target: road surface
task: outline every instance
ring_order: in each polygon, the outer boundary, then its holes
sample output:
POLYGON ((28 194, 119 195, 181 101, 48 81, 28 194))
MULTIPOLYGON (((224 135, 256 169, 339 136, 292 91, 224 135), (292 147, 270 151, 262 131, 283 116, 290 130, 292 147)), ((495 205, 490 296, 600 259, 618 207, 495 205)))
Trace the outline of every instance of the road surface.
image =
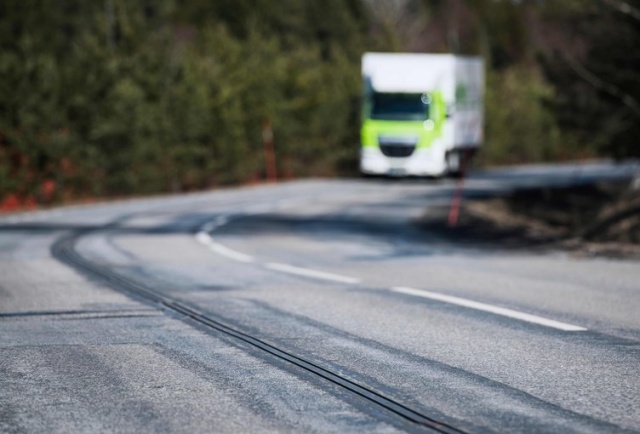
MULTIPOLYGON (((558 251, 531 252, 457 244, 421 230, 413 223, 428 207, 448 202, 455 184, 449 181, 310 180, 202 193, 63 208, 0 218, 0 433, 101 432, 428 432, 581 433, 640 432, 640 265, 637 261, 575 258, 558 251)), ((634 167, 594 164, 582 166, 537 166, 476 173, 467 182, 466 195, 499 194, 519 186, 560 185, 628 176, 634 167)))

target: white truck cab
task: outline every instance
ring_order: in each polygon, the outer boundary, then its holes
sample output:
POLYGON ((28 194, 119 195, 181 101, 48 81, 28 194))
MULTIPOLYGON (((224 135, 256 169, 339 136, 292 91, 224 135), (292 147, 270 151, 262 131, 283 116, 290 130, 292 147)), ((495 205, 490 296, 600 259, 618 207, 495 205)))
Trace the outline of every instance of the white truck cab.
POLYGON ((401 176, 441 176, 448 173, 456 174, 461 171, 463 161, 471 157, 483 143, 484 64, 481 58, 440 54, 366 53, 362 60, 362 71, 364 90, 362 117, 360 170, 363 174, 401 176))

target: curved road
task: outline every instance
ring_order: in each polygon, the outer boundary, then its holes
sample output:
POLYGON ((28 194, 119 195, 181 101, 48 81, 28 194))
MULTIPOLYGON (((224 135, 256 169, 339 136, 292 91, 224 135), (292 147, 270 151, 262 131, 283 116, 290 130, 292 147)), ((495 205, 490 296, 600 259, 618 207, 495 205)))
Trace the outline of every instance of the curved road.
MULTIPOLYGON (((573 258, 561 252, 519 252, 457 246, 433 233, 422 232, 412 223, 427 207, 448 202, 454 186, 448 181, 311 180, 272 185, 59 209, 0 218, 0 432, 502 432, 571 433, 640 432, 640 265, 635 261, 573 258)), ((572 184, 598 179, 628 177, 636 167, 593 164, 577 166, 534 166, 476 173, 467 181, 466 195, 499 194, 519 186, 572 184)))

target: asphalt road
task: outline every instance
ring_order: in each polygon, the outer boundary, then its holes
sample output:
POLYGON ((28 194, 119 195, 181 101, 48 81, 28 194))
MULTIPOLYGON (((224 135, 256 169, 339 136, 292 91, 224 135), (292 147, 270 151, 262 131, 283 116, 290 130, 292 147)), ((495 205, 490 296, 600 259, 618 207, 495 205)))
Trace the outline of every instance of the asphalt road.
MULTIPOLYGON (((427 207, 448 202, 454 185, 452 181, 311 180, 59 209, 0 217, 0 433, 107 432, 437 432, 572 433, 640 432, 640 264, 634 261, 578 258, 554 250, 532 252, 458 244, 419 229, 413 222, 427 207)), ((635 167, 596 164, 579 166, 539 166, 475 173, 467 182, 466 195, 499 194, 521 185, 561 185, 628 176, 635 167)))

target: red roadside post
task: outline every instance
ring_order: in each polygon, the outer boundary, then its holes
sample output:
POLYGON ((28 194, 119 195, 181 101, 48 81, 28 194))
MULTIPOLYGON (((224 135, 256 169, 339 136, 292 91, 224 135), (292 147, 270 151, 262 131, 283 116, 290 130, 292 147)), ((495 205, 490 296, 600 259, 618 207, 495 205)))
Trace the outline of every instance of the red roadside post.
POLYGON ((262 131, 262 135, 264 150, 265 165, 267 181, 270 182, 277 182, 277 173, 275 152, 273 136, 273 131, 271 123, 268 119, 264 119, 262 131))
POLYGON ((467 165, 470 158, 471 154, 467 149, 463 154, 460 169, 460 176, 457 182, 453 197, 451 203, 450 209, 448 217, 448 226, 453 227, 457 226, 462 198, 462 194, 464 185, 464 181, 466 174, 467 165))

